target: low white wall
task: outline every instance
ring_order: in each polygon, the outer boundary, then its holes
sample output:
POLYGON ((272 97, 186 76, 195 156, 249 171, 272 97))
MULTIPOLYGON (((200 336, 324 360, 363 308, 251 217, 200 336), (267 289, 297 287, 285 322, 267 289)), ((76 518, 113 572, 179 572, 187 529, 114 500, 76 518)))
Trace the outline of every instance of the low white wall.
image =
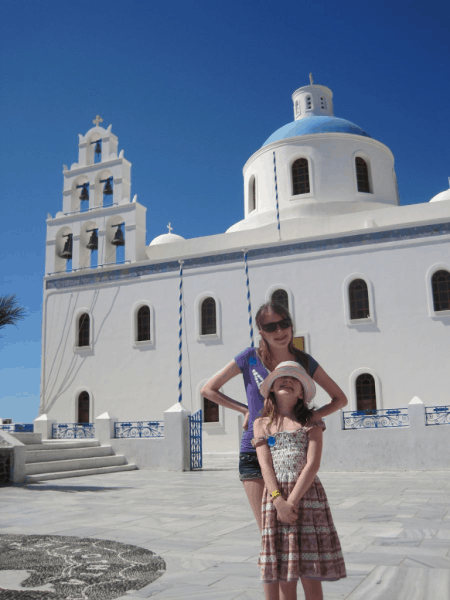
POLYGON ((95 437, 103 444, 111 445, 115 453, 124 455, 129 463, 135 464, 138 468, 142 469, 172 471, 182 471, 190 469, 190 442, 189 419, 190 411, 184 408, 181 403, 177 403, 164 412, 164 437, 144 438, 115 438, 114 425, 117 419, 105 412, 95 419, 95 437))
POLYGON ((321 471, 384 471, 407 470, 450 470, 450 445, 448 441, 450 430, 450 425, 432 426, 425 426, 425 407, 419 399, 413 399, 408 406, 409 418, 409 426, 347 430, 342 429, 342 412, 326 417, 326 430, 324 434, 324 445, 321 464, 321 471))

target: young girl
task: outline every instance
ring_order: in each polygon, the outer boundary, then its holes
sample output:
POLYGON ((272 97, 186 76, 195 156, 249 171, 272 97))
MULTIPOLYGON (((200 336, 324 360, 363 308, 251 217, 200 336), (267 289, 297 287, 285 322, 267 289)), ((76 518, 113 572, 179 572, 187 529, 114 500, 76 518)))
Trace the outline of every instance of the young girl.
POLYGON ((321 581, 331 581, 346 577, 346 570, 340 545, 323 486, 316 475, 319 470, 322 446, 323 427, 305 427, 312 410, 308 407, 316 392, 314 381, 308 375, 303 367, 294 361, 287 361, 279 364, 266 378, 259 389, 265 400, 262 416, 254 421, 254 437, 252 443, 256 449, 265 485, 261 507, 262 533, 260 564, 266 600, 296 600, 297 581, 301 578, 306 600, 323 600, 321 581))
POLYGON ((265 377, 282 361, 295 361, 301 364, 309 375, 330 396, 331 401, 314 411, 311 421, 312 426, 315 421, 341 409, 348 403, 344 393, 312 356, 295 348, 293 343, 294 327, 291 315, 285 307, 274 303, 266 303, 258 309, 255 321, 261 337, 258 349, 251 347, 244 350, 204 385, 201 391, 202 396, 218 404, 240 412, 246 416, 243 426, 245 430, 241 441, 239 467, 239 476, 259 527, 261 530, 261 505, 264 483, 255 449, 250 443, 254 436, 253 422, 260 415, 264 405, 264 398, 260 392, 260 386, 265 377), (248 406, 229 397, 222 392, 222 387, 229 381, 242 373, 248 406))

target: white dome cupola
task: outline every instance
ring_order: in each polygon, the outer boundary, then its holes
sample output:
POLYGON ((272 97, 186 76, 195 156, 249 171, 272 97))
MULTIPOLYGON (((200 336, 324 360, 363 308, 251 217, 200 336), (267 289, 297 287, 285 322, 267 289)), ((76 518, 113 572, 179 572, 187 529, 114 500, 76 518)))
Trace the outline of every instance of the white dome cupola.
POLYGON ((289 219, 329 217, 351 213, 369 211, 398 205, 399 201, 393 155, 389 148, 351 121, 334 116, 332 91, 326 86, 315 84, 310 74, 310 84, 297 89, 292 96, 295 119, 276 130, 248 160, 243 168, 244 182, 244 219, 229 228, 229 232, 261 227, 276 222, 278 213, 280 221, 289 219), (276 194, 275 189, 274 172, 275 166, 277 175, 276 194))
POLYGON ((332 91, 326 86, 314 84, 312 74, 310 74, 310 85, 298 88, 292 95, 295 121, 313 116, 333 116, 333 105, 332 101, 333 95, 332 91))
POLYGON ((430 201, 431 202, 447 201, 450 200, 450 177, 448 178, 449 184, 449 188, 439 193, 433 197, 430 201))

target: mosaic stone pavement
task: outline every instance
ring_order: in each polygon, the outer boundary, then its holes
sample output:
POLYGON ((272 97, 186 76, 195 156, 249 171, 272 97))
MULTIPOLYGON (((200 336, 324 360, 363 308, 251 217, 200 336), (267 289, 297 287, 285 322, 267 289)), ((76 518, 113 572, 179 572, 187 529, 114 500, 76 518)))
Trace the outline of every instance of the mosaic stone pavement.
MULTIPOLYGON (((262 600, 264 596, 257 566, 259 551, 259 533, 235 470, 206 470, 182 473, 137 471, 62 480, 20 487, 0 487, 0 600, 43 600, 61 598, 72 600, 119 598, 123 600, 154 598, 160 600, 262 600), (75 587, 65 589, 61 580, 70 581, 69 576, 84 582, 88 565, 106 565, 94 594, 77 596, 75 587), (121 551, 139 566, 124 569, 118 579, 122 563, 116 562, 121 551), (50 542, 51 560, 41 549, 36 553, 26 550, 50 542), (73 570, 62 568, 63 557, 58 548, 74 561, 73 570), (4 543, 17 544, 12 554, 4 553, 4 543), (96 554, 80 564, 77 549, 82 549, 81 557, 96 554)), ((348 575, 347 579, 323 584, 325 600, 450 600, 450 472, 390 472, 386 473, 318 473, 327 493, 344 553, 348 575)), ((298 599, 304 599, 299 585, 298 599)))
POLYGON ((29 571, 30 575, 20 582, 23 588, 40 588, 39 592, 15 590, 12 595, 10 590, 0 589, 0 598, 39 598, 51 600, 85 600, 97 599, 108 600, 120 597, 129 590, 141 589, 161 576, 165 570, 165 561, 149 550, 135 546, 112 541, 63 536, 21 535, 14 534, 0 535, 0 564, 2 571, 11 571, 13 576, 15 571, 29 571), (44 590, 50 585, 55 591, 44 590))

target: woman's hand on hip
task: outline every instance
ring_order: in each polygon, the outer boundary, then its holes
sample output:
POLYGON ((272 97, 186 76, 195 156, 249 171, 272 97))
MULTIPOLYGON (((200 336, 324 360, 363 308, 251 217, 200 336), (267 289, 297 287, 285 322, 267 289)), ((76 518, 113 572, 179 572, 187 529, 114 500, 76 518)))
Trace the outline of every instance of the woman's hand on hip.
POLYGON ((245 416, 243 424, 243 428, 246 432, 248 430, 249 420, 249 411, 247 411, 245 415, 245 416))

